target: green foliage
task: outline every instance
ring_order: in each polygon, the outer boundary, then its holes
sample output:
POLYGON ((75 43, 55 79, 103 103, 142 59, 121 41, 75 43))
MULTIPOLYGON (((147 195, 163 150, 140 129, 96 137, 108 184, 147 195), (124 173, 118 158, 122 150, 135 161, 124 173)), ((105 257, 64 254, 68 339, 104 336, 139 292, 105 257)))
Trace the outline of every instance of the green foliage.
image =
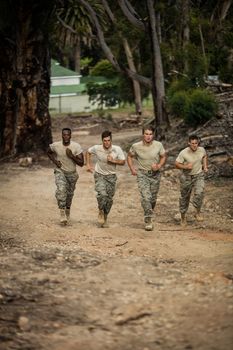
POLYGON ((87 92, 89 96, 89 100, 92 104, 96 103, 98 104, 100 108, 107 107, 113 107, 117 105, 120 101, 118 89, 118 87, 116 83, 111 83, 111 82, 99 84, 97 83, 96 83, 91 82, 87 83, 87 92))
POLYGON ((222 48, 221 52, 217 53, 216 52, 216 57, 218 57, 218 61, 220 61, 218 75, 220 80, 226 83, 233 83, 233 70, 232 55, 231 51, 227 50, 227 48, 222 48))
POLYGON ((168 103, 170 110, 171 113, 176 117, 183 117, 184 119, 185 113, 186 109, 187 110, 189 102, 189 93, 185 91, 178 91, 168 97, 168 103))
POLYGON ((188 78, 184 77, 178 80, 174 80, 170 85, 168 89, 167 94, 168 98, 170 98, 177 92, 182 91, 186 91, 191 89, 195 87, 192 82, 188 78))
POLYGON ((114 69, 112 65, 107 59, 102 59, 104 60, 100 60, 92 69, 91 68, 90 75, 95 76, 103 76, 111 79, 112 78, 116 77, 117 73, 115 69, 114 69))
POLYGON ((214 95, 209 92, 205 90, 199 89, 197 89, 192 91, 190 95, 189 102, 186 107, 185 110, 185 120, 189 125, 196 126, 204 123, 210 119, 214 116, 217 110, 217 104, 215 100, 214 95))
POLYGON ((183 118, 187 124, 194 126, 205 123, 209 119, 214 116, 217 110, 217 104, 213 94, 206 90, 200 89, 181 89, 182 83, 177 82, 177 84, 174 84, 170 89, 168 95, 168 105, 170 109, 171 114, 177 117, 183 118), (177 86, 177 90, 175 90, 175 86, 177 86))
POLYGON ((203 83, 203 81, 207 65, 201 52, 200 53, 200 48, 199 48, 192 44, 188 44, 186 48, 184 55, 188 63, 188 70, 187 74, 189 78, 193 83, 194 84, 198 84, 200 87, 203 83))

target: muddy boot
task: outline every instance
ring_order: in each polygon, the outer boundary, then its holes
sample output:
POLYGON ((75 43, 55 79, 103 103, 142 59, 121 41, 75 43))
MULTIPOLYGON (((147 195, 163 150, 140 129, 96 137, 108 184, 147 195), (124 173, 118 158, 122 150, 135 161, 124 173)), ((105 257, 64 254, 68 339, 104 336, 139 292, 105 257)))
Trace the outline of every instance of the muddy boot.
POLYGON ((195 214, 195 217, 196 221, 201 222, 204 220, 203 216, 201 215, 200 210, 197 210, 195 214))
POLYGON ((66 217, 68 222, 70 219, 70 208, 66 208, 65 211, 66 217))
POLYGON ((105 222, 104 211, 103 210, 99 210, 98 219, 98 224, 102 226, 103 226, 105 222))
POLYGON ((145 230, 148 231, 152 231, 153 230, 153 226, 152 219, 151 217, 146 217, 145 220, 145 230))
POLYGON ((182 227, 185 227, 187 225, 186 214, 185 213, 181 213, 181 222, 180 223, 182 227))
POLYGON ((67 223, 67 220, 66 213, 65 209, 60 209, 60 223, 64 225, 68 224, 67 223))

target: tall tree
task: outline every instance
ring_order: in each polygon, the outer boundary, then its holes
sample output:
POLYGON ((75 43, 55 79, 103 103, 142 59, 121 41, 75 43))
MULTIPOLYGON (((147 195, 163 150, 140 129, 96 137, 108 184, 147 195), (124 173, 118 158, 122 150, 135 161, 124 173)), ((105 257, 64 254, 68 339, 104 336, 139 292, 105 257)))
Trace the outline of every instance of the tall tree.
POLYGON ((117 0, 124 14, 130 22, 139 28, 146 31, 149 35, 151 42, 152 59, 151 62, 153 74, 152 77, 144 77, 129 69, 121 66, 105 41, 104 34, 96 14, 90 4, 85 0, 78 0, 89 11, 97 31, 97 35, 101 46, 107 58, 111 62, 118 72, 122 72, 132 79, 137 79, 140 83, 151 87, 154 105, 155 123, 155 127, 157 136, 162 137, 164 136, 164 130, 169 124, 168 117, 165 108, 165 90, 161 54, 156 28, 156 23, 154 5, 154 0, 146 0, 146 5, 148 18, 148 22, 145 23, 136 12, 128 0, 117 0))
POLYGON ((51 16, 53 12, 55 1, 50 1, 42 0, 38 1, 30 0, 2 0, 0 12, 0 45, 1 51, 0 62, 0 156, 2 157, 19 153, 25 153, 31 151, 38 152, 45 151, 49 142, 52 140, 51 133, 51 123, 48 108, 50 85, 50 58, 48 50, 48 35, 51 16))

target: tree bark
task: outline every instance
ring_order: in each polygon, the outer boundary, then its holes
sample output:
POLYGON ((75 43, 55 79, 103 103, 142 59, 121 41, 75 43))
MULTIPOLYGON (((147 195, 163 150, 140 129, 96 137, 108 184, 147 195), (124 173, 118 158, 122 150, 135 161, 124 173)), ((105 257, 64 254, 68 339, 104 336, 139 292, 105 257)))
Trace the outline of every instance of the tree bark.
POLYGON ((163 70, 161 54, 160 47, 156 30, 156 21, 154 7, 154 0, 147 0, 147 8, 149 17, 148 20, 149 23, 148 28, 148 33, 151 41, 152 55, 152 93, 154 105, 156 137, 164 138, 166 129, 169 125, 168 114, 167 116, 165 105, 165 90, 163 70))
MULTIPOLYGON (((189 44, 190 38, 189 18, 189 0, 183 0, 182 5, 182 9, 183 17, 182 15, 183 21, 183 36, 182 43, 184 51, 186 52, 188 44, 189 44)), ((189 69, 187 57, 184 61, 184 72, 187 73, 188 73, 189 69)))
MULTIPOLYGON (((141 115, 142 111, 141 91, 140 85, 138 81, 133 79, 132 79, 134 95, 136 111, 136 114, 141 115)), ((130 47, 126 38, 122 38, 124 48, 130 70, 136 72, 136 67, 135 67, 132 53, 130 47)))
POLYGON ((81 43, 80 36, 77 36, 76 41, 75 39, 74 52, 73 56, 74 58, 74 68, 76 72, 80 74, 81 64, 80 65, 81 59, 81 43))
POLYGON ((51 130, 51 122, 48 109, 50 85, 50 58, 48 52, 48 44, 47 39, 39 29, 33 25, 33 12, 27 2, 19 2, 14 9, 16 12, 16 22, 12 25, 13 29, 10 38, 5 35, 1 35, 0 41, 1 52, 6 54, 0 56, 0 144, 0 157, 30 152, 39 153, 46 151, 48 144, 52 141, 51 130))

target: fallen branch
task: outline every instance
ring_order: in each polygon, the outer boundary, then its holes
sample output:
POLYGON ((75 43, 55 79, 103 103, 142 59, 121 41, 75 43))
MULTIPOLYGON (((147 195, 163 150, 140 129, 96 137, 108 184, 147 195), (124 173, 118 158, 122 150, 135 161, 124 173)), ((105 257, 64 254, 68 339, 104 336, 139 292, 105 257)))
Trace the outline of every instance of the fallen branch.
POLYGON ((128 241, 126 241, 122 243, 117 243, 116 246, 119 247, 117 246, 122 246, 128 243, 128 241))

